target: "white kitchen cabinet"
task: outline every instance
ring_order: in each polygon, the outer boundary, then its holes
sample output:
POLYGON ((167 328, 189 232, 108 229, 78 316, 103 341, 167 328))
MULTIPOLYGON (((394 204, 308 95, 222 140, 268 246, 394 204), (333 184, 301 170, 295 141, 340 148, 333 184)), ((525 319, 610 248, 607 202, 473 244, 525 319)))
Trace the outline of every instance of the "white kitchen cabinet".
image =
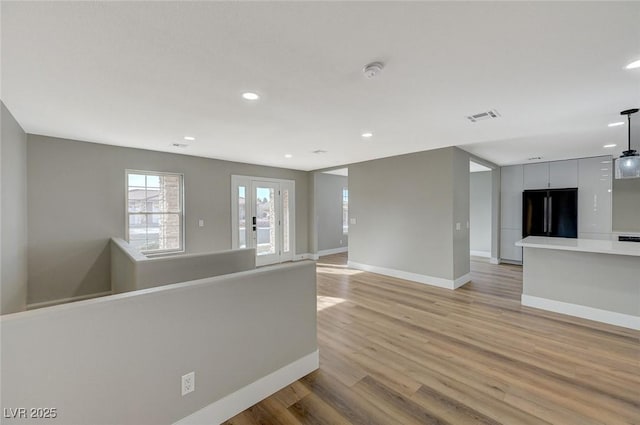
POLYGON ((555 161, 549 163, 549 188, 573 188, 578 187, 578 160, 565 160, 563 161, 555 161))
POLYGON ((559 188, 574 188, 578 186, 578 160, 565 160, 559 161, 529 164, 524 164, 524 190, 536 189, 559 188))
POLYGON ((548 188, 549 182, 549 162, 542 162, 544 163, 525 164, 523 167, 523 174, 524 178, 523 183, 524 190, 535 189, 544 189, 548 188))
POLYGON ((501 227, 500 250, 500 258, 504 260, 518 262, 522 262, 522 248, 516 247, 515 242, 521 239, 522 227, 522 207, 523 177, 523 165, 501 167, 501 227))
POLYGON ((516 242, 522 239, 522 231, 519 229, 501 229, 500 257, 502 261, 503 260, 518 262, 522 262, 522 248, 515 246, 516 242))
POLYGON ((501 167, 501 228, 517 229, 521 229, 522 223, 522 202, 523 180, 523 165, 501 167))
POLYGON ((578 224, 580 237, 595 239, 609 239, 611 234, 612 212, 612 184, 613 164, 610 156, 597 157, 580 159, 578 165, 578 224))

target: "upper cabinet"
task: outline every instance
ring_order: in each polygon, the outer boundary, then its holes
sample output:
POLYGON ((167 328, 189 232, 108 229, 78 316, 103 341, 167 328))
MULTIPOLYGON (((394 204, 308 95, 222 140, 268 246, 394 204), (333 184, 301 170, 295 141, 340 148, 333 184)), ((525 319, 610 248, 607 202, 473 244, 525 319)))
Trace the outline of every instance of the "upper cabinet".
POLYGON ((578 160, 566 160, 560 161, 530 164, 524 164, 524 183, 523 185, 525 190, 532 189, 563 188, 573 188, 578 187, 578 160))
POLYGON ((523 165, 515 165, 513 166, 506 166, 501 168, 501 228, 514 229, 520 230, 522 226, 522 202, 523 180, 523 165))
POLYGON ((612 176, 613 172, 612 159, 609 155, 600 157, 579 159, 578 210, 579 237, 594 239, 608 239, 611 233, 612 217, 612 176))
POLYGON ((549 188, 574 188, 578 187, 578 160, 565 160, 563 161, 555 161, 549 163, 549 188))
POLYGON ((523 186, 525 190, 532 189, 544 189, 548 188, 549 180, 549 165, 548 161, 543 163, 526 164, 522 167, 524 167, 524 186, 523 186))

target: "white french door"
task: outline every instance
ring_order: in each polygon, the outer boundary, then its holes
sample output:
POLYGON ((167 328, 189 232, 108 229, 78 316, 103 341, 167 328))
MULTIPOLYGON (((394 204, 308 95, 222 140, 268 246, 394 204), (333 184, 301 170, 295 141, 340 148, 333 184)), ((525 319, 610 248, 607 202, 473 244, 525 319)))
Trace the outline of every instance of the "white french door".
POLYGON ((292 260, 294 249, 294 181, 244 176, 232 176, 232 249, 251 247, 256 249, 256 262, 258 266, 292 260))

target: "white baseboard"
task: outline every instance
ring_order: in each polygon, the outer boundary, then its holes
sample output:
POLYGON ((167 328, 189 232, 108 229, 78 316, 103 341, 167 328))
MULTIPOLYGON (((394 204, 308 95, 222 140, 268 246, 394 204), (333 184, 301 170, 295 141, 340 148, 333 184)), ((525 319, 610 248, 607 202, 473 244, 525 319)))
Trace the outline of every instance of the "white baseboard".
POLYGON ((640 330, 640 317, 591 307, 543 298, 522 294, 521 299, 522 305, 541 309, 600 322, 632 329, 640 330))
POLYGON ((177 421, 173 425, 189 425, 220 424, 264 399, 288 385, 319 368, 319 350, 316 351, 299 359, 280 369, 197 411, 177 421))
POLYGON ((456 289, 471 281, 471 274, 469 273, 466 274, 454 280, 454 289, 456 289))
POLYGON ((310 260, 318 260, 319 258, 318 254, 304 253, 302 254, 296 254, 293 259, 293 261, 310 260))
POLYGON ((471 256, 475 256, 489 258, 491 257, 491 252, 489 251, 479 251, 471 250, 470 253, 471 256))
POLYGON ((453 280, 436 277, 393 269, 359 263, 351 261, 348 261, 348 267, 356 269, 375 273, 402 279, 453 290, 461 286, 470 281, 470 274, 467 274, 457 279, 453 280))
POLYGON ((347 252, 349 247, 345 246, 343 247, 336 248, 332 249, 320 250, 318 252, 318 256, 322 256, 340 253, 347 252))
POLYGON ((500 264, 500 262, 499 258, 493 257, 491 257, 489 261, 490 264, 496 264, 494 265, 500 264))
POLYGON ((521 261, 516 260, 502 259, 502 257, 499 261, 499 263, 509 264, 514 265, 521 265, 524 263, 521 261))
POLYGON ((96 293, 65 298, 49 301, 27 304, 26 308, 29 310, 35 309, 57 305, 71 302, 78 301, 100 297, 105 296, 112 295, 112 291, 106 291, 104 292, 96 293))

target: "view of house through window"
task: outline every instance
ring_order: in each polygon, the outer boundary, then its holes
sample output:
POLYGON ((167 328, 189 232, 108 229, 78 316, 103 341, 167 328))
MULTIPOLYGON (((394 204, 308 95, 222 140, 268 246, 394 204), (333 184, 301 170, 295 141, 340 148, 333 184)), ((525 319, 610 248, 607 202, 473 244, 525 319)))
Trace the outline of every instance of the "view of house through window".
POLYGON ((348 188, 343 188, 342 191, 342 222, 343 234, 346 235, 348 234, 349 221, 348 220, 348 188))
POLYGON ((148 253, 156 252, 183 251, 183 217, 182 204, 183 176, 178 174, 138 171, 127 171, 127 224, 126 235, 129 243, 141 251, 148 253))

